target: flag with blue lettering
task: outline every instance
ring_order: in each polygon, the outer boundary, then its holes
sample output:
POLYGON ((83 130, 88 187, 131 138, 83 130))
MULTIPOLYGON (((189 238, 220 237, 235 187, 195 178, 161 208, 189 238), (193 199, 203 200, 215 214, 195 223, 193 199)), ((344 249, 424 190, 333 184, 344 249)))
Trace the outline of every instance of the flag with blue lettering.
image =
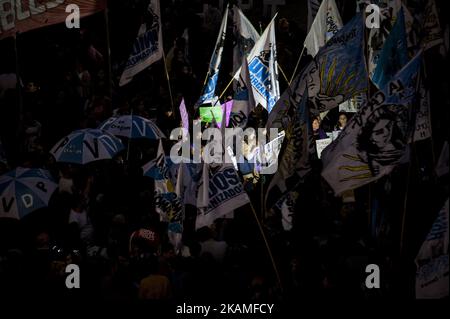
POLYGON ((225 217, 229 213, 236 209, 249 203, 249 198, 242 185, 239 177, 235 169, 232 164, 204 164, 202 182, 199 184, 198 193, 199 202, 195 228, 198 229, 205 226, 209 226, 213 224, 214 220, 225 217))
POLYGON ((403 9, 400 9, 395 23, 380 53, 374 73, 372 77, 372 82, 375 83, 378 88, 384 87, 390 80, 408 61, 407 41, 406 37, 405 22, 403 11, 403 9))
POLYGON ((256 30, 251 23, 240 9, 240 8, 234 5, 231 9, 233 13, 233 29, 234 33, 233 54, 233 72, 236 72, 241 65, 244 57, 247 57, 250 52, 257 41, 259 40, 260 36, 256 30))
POLYGON ((383 89, 375 93, 366 105, 362 107, 351 119, 337 138, 323 150, 322 155, 323 167, 322 174, 338 196, 344 192, 361 186, 376 180, 392 171, 395 166, 405 161, 407 153, 407 146, 414 129, 411 124, 412 109, 411 105, 418 96, 417 83, 422 55, 420 51, 383 89))
POLYGON ((136 39, 133 46, 132 51, 128 60, 126 63, 125 68, 120 79, 119 85, 122 86, 130 82, 135 75, 147 68, 152 64, 162 58, 163 54, 163 46, 162 37, 161 20, 159 0, 151 0, 148 7, 148 11, 144 15, 144 21, 141 25, 136 39))
POLYGON ((216 42, 215 48, 210 60, 208 73, 205 87, 204 88, 202 94, 197 103, 197 105, 212 103, 214 100, 215 95, 215 91, 218 79, 219 72, 226 35, 228 14, 228 7, 227 7, 224 14, 216 42))
MULTIPOLYGON (((275 15, 251 51, 247 59, 250 77, 253 90, 253 93, 256 105, 260 104, 270 112, 280 96, 279 88, 277 62, 276 42, 275 33, 275 15)), ((238 81, 240 74, 240 68, 233 77, 238 81)))

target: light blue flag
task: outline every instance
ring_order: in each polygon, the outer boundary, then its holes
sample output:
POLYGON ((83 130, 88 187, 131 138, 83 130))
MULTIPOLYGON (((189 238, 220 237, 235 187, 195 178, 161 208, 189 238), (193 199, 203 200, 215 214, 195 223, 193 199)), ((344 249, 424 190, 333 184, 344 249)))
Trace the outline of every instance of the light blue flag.
POLYGON ((207 81, 206 85, 198 102, 197 101, 197 105, 212 103, 215 95, 215 91, 217 83, 221 62, 222 54, 224 46, 226 34, 228 13, 228 7, 227 7, 224 14, 220 28, 214 51, 210 61, 208 74, 207 81))
POLYGON ((408 61, 407 42, 403 9, 400 9, 397 16, 397 19, 383 47, 372 78, 373 83, 375 83, 377 87, 381 88, 385 86, 391 79, 408 61))
POLYGON ((407 148, 411 135, 414 131, 411 119, 413 102, 417 96, 417 84, 422 56, 420 51, 409 63, 402 68, 390 82, 372 96, 368 103, 364 106, 352 117, 338 137, 322 153, 323 168, 322 175, 333 189, 336 195, 340 195, 344 192, 372 182, 389 173, 400 163, 404 163, 407 158, 407 148))

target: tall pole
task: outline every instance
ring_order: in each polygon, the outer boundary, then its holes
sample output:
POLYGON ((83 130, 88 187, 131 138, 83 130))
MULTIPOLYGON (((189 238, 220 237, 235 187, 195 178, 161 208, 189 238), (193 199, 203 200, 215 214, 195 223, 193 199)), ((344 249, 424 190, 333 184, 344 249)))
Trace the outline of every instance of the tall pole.
POLYGON ((106 7, 104 11, 105 28, 106 34, 107 53, 108 61, 108 89, 110 98, 112 98, 112 81, 113 83, 112 77, 111 56, 110 40, 109 21, 108 7, 106 7))
MULTIPOLYGON (((13 41, 15 58, 15 62, 16 84, 16 98, 17 108, 19 113, 17 129, 16 136, 19 141, 20 141, 21 134, 23 130, 23 103, 22 90, 20 80, 20 65, 18 52, 17 39, 18 33, 15 33, 13 37, 13 41)), ((18 143, 19 146, 22 143, 18 143)))
POLYGON ((163 52, 163 60, 165 72, 166 78, 167 81, 170 98, 171 106, 172 113, 175 114, 175 111, 173 97, 172 93, 170 80, 168 71, 167 66, 165 54, 164 49, 163 52))

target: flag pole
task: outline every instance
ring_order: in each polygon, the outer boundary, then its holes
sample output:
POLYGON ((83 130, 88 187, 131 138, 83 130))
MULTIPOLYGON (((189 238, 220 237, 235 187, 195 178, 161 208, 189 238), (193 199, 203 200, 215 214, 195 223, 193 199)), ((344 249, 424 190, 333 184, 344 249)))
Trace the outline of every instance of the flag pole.
POLYGON ((219 101, 221 97, 222 99, 222 97, 226 92, 229 87, 232 83, 234 79, 234 78, 233 76, 225 88, 222 92, 219 97, 219 99, 219 101))
POLYGON ((16 82, 16 101, 19 113, 19 121, 16 134, 17 134, 17 138, 20 138, 20 135, 22 131, 23 125, 23 100, 19 73, 20 75, 20 64, 19 60, 18 51, 17 40, 18 32, 16 32, 13 37, 13 41, 15 58, 15 62, 16 82))
POLYGON ((170 81, 169 75, 167 67, 166 59, 164 50, 163 48, 162 53, 164 66, 166 78, 167 81, 170 98, 171 104, 171 108, 174 115, 175 113, 175 111, 173 98, 170 81))
POLYGON ((265 243, 266 248, 267 250, 277 279, 279 287, 282 289, 282 284, 280 275, 274 259, 269 245, 263 229, 256 212, 251 201, 249 203, 253 214, 261 234, 265 243))
POLYGON ((279 64, 277 63, 278 68, 283 76, 288 85, 289 86, 291 82, 289 81, 285 73, 279 64))
POLYGON ((289 82, 288 81, 289 85, 290 85, 290 84, 293 80, 294 78, 300 63, 302 57, 304 52, 305 46, 303 46, 302 50, 298 59, 296 65, 294 69, 294 71, 289 82))
POLYGON ((109 18, 108 9, 106 6, 104 12, 104 16, 106 35, 107 52, 108 62, 108 89, 110 98, 112 98, 112 81, 113 83, 112 77, 111 56, 110 39, 109 22, 109 18))

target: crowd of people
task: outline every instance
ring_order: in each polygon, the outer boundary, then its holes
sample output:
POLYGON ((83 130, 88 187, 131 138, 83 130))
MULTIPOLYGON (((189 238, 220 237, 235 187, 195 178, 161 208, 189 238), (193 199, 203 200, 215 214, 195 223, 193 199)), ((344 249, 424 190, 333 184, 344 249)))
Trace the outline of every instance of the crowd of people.
MULTIPOLYGON (((30 214, 21 220, 0 219, 0 294, 9 296, 55 298, 100 298, 108 300, 157 300, 173 304, 184 302, 222 302, 233 301, 289 303, 302 298, 353 298, 361 300, 380 296, 413 295, 411 258, 431 224, 413 225, 409 251, 400 257, 397 251, 401 221, 401 200, 404 196, 404 183, 395 184, 404 177, 405 167, 372 186, 360 188, 345 198, 357 198, 347 201, 335 197, 320 175, 320 159, 312 159, 313 171, 300 190, 291 231, 284 231, 278 216, 263 222, 281 279, 279 283, 257 225, 247 205, 236 210, 233 219, 220 218, 212 225, 195 231, 196 206, 186 205, 182 249, 177 253, 167 237, 167 223, 161 222, 155 209, 153 180, 142 175, 142 166, 156 157, 158 141, 133 141, 128 144, 129 157, 123 153, 113 159, 81 166, 55 162, 48 151, 57 141, 75 129, 96 128, 111 116, 133 114, 154 120, 167 136, 181 122, 177 107, 183 97, 193 117, 193 106, 199 97, 221 17, 220 11, 213 5, 205 19, 200 18, 185 0, 162 7, 167 69, 170 77, 171 93, 168 87, 162 62, 141 73, 127 87, 119 88, 117 84, 130 47, 123 44, 134 40, 136 22, 131 22, 139 13, 141 1, 134 1, 127 5, 111 2, 111 34, 120 34, 119 21, 130 22, 121 35, 111 39, 111 62, 107 54, 103 17, 98 15, 86 19, 86 27, 70 32, 59 26, 32 32, 39 36, 25 34, 18 38, 20 74, 17 84, 12 54, 2 66, 0 82, 0 175, 17 166, 43 168, 51 172, 59 187, 46 207, 30 214), (374 193, 383 204, 392 200, 394 204, 384 214, 375 240, 368 218, 374 193), (384 269, 382 290, 368 290, 364 285, 366 264, 375 263, 384 269), (65 266, 73 263, 81 266, 81 289, 67 289, 65 266), (34 62, 24 58, 33 47, 34 62), (389 188, 389 195, 382 195, 389 188)), ((305 32, 287 18, 280 17, 277 30, 278 62, 288 70, 293 70, 305 32)), ((423 175, 412 179, 417 184, 410 191, 425 196, 423 188, 437 203, 431 207, 421 204, 420 209, 435 209, 446 192, 445 182, 430 180, 431 163, 423 161, 415 164, 423 175)), ((327 138, 326 132, 343 130, 350 114, 335 111, 323 123, 320 117, 310 119, 315 140, 327 138)), ((260 183, 245 185, 257 212, 262 212, 260 183)), ((12 41, 5 40, 2 47, 11 49, 12 41)), ((256 124, 263 115, 253 114, 256 124)), ((224 58, 224 69, 232 68, 224 58)), ((172 143, 165 141, 166 152, 172 143)), ((288 85, 280 80, 282 89, 288 85)), ((423 214, 412 218, 416 222, 423 214)))

